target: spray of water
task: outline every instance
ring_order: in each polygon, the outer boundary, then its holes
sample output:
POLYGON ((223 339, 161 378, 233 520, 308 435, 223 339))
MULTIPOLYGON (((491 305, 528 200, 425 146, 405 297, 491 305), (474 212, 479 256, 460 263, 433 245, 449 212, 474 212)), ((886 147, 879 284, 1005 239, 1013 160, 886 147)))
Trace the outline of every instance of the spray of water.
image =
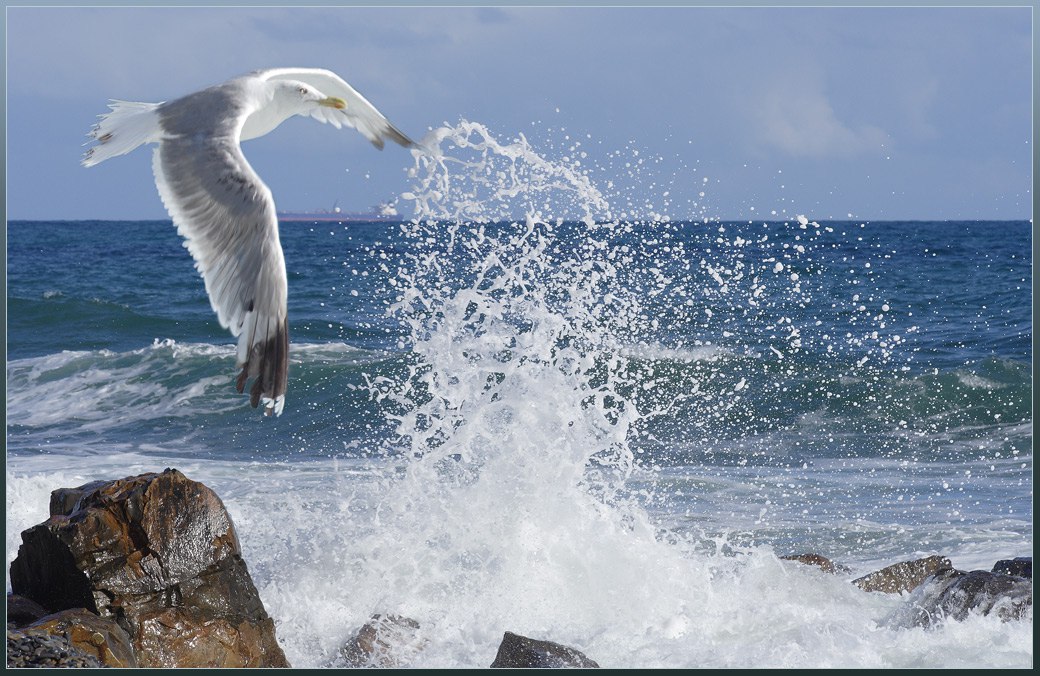
MULTIPOLYGON (((752 553, 716 533, 687 539, 661 529, 645 508, 659 490, 656 474, 663 457, 645 452, 654 440, 654 422, 686 407, 696 425, 731 423, 746 387, 768 387, 768 373, 750 370, 763 351, 793 362, 812 333, 783 308, 809 302, 807 249, 826 229, 803 218, 793 239, 773 245, 767 232, 753 241, 716 223, 673 223, 657 214, 648 220, 618 217, 579 162, 548 161, 522 137, 502 144, 481 124, 464 122, 429 133, 411 171, 414 217, 403 227, 410 254, 390 276, 395 299, 390 312, 408 328, 399 346, 411 355, 405 378, 370 380, 371 395, 384 403, 398 430, 385 455, 397 473, 380 487, 367 532, 358 533, 348 571, 355 606, 417 618, 426 633, 421 663, 426 666, 483 665, 506 630, 572 643, 614 664, 669 663, 669 645, 690 633, 718 634, 714 623, 732 611, 734 585, 749 584, 762 599, 775 595, 781 617, 790 590, 770 590, 770 576, 782 573, 774 557, 720 556, 716 553, 752 553), (693 252, 672 236, 685 227, 703 227, 710 236, 708 250, 693 252), (705 381, 695 366, 729 358, 738 368, 705 381), (766 335, 740 335, 726 342, 750 316, 766 335)), ((827 581, 826 604, 853 598, 847 586, 827 581)), ((688 647, 677 648, 674 664, 691 664, 688 647)), ((874 601, 859 599, 851 604, 858 614, 874 601)), ((758 654, 758 665, 789 662, 758 654)))
MULTIPOLYGON (((634 380, 622 347, 639 308, 638 299, 612 285, 620 266, 630 263, 633 255, 612 253, 608 244, 619 235, 620 223, 601 224, 608 205, 585 175, 542 159, 523 140, 501 145, 481 125, 467 123, 433 132, 416 158, 414 190, 404 196, 414 201, 417 215, 404 229, 414 257, 396 273, 397 299, 392 311, 407 325, 413 363, 404 383, 373 383, 376 394, 397 403, 398 448, 404 449, 403 476, 388 492, 378 518, 398 536, 399 552, 386 555, 401 562, 385 571, 407 612, 433 619, 440 626, 481 632, 480 643, 494 643, 510 625, 535 633, 551 628, 589 641, 589 629, 633 603, 646 606, 645 620, 652 623, 676 612, 676 600, 660 589, 646 589, 644 552, 630 546, 632 538, 655 544, 655 531, 643 513, 628 503, 623 487, 637 465, 628 438, 643 413, 626 391, 634 380), (480 630, 464 615, 480 614, 480 630)), ((430 647, 423 660, 436 659, 430 647)))

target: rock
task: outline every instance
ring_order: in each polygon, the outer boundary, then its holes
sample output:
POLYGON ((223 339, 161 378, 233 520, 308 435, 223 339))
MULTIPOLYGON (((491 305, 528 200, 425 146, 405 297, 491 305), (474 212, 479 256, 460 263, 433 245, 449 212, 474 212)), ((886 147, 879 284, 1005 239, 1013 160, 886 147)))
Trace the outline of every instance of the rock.
POLYGON ((1021 577, 979 570, 967 572, 951 569, 938 571, 926 580, 912 595, 898 616, 898 623, 904 626, 931 626, 946 619, 962 621, 972 614, 988 615, 994 613, 1004 621, 1020 620, 1032 607, 1032 586, 1030 581, 1021 577))
POLYGON ((909 592, 915 589, 929 576, 941 570, 953 568, 948 558, 938 556, 932 556, 927 558, 897 563, 852 581, 856 585, 865 591, 891 593, 898 593, 909 592))
POLYGON ((47 610, 31 599, 15 594, 7 594, 7 621, 8 627, 22 627, 35 621, 48 614, 47 610))
POLYGON ((289 667, 288 663, 275 640, 273 620, 252 621, 234 617, 219 617, 215 619, 209 611, 191 607, 175 607, 162 610, 155 610, 142 614, 139 619, 140 632, 135 642, 135 649, 142 664, 160 667, 202 667, 225 668, 262 667, 289 667))
POLYGON ((599 668, 598 664, 575 649, 554 642, 532 639, 506 631, 494 661, 490 666, 494 668, 599 668))
POLYGON ((49 512, 50 516, 62 515, 67 516, 76 511, 79 500, 85 495, 101 487, 108 482, 103 480, 99 480, 74 488, 60 488, 51 492, 49 504, 49 512))
POLYGON ((1014 559, 997 561, 991 572, 1017 576, 1029 579, 1031 580, 1031 557, 1017 557, 1014 559))
POLYGON ((85 609, 71 609, 43 617, 22 629, 24 633, 55 636, 62 638, 75 649, 92 656, 103 666, 112 667, 137 667, 138 665, 127 634, 114 620, 101 617, 85 609))
POLYGON ((12 591, 32 599, 52 612, 80 607, 114 620, 128 633, 140 667, 289 667, 275 636, 274 623, 266 612, 248 572, 231 519, 218 496, 206 486, 188 479, 175 469, 108 482, 97 482, 74 489, 61 489, 52 494, 52 515, 47 521, 23 532, 18 554, 11 566, 12 591))
POLYGON ((7 629, 7 668, 21 668, 32 667, 45 668, 64 667, 95 668, 103 666, 96 657, 71 646, 66 638, 42 633, 29 633, 16 629, 7 629))
POLYGON ((419 623, 407 617, 375 614, 341 650, 341 655, 346 662, 346 666, 354 668, 362 667, 397 668, 407 664, 422 650, 427 642, 418 635, 419 623))
POLYGON ((805 553, 796 555, 789 555, 778 557, 782 560, 787 560, 796 561, 806 565, 812 565, 820 568, 825 572, 833 574, 852 572, 845 566, 835 564, 827 558, 821 555, 813 553, 805 553))
POLYGON ((60 541, 48 525, 56 529, 65 524, 52 517, 48 521, 22 532, 22 544, 16 557, 9 568, 13 593, 31 598, 45 608, 48 613, 72 608, 81 607, 98 612, 91 591, 90 580, 77 566, 77 562, 69 548, 60 541))

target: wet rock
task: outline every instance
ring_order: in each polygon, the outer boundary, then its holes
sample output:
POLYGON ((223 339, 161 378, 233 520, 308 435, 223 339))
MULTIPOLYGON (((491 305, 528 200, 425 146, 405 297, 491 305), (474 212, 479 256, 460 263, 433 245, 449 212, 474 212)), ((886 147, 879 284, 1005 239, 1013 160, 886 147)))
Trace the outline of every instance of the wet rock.
POLYGON ((947 619, 962 621, 972 614, 986 615, 995 614, 1003 621, 1021 620, 1032 608, 1032 586, 1030 581, 1022 577, 980 570, 967 572, 951 569, 940 571, 926 580, 911 596, 898 615, 898 624, 905 626, 932 626, 947 619))
POLYGON ((138 619, 140 630, 134 646, 143 665, 161 667, 201 667, 224 668, 261 667, 289 667, 285 657, 275 640, 273 621, 269 618, 253 622, 239 617, 214 617, 209 611, 191 607, 174 607, 142 613, 138 619))
POLYGON ((138 666, 128 635, 114 620, 101 617, 84 609, 73 609, 46 616, 23 628, 26 634, 55 636, 63 639, 73 648, 96 659, 103 666, 121 668, 138 666))
POLYGON ((577 650, 554 642, 532 639, 506 631, 494 661, 490 666, 494 668, 599 668, 598 664, 577 650))
POLYGON ((997 561, 991 572, 998 573, 1026 578, 1031 580, 1031 557, 1017 557, 1014 559, 997 561))
POLYGON ((42 633, 28 633, 15 629, 7 629, 7 668, 50 668, 63 667, 96 668, 104 666, 92 655, 71 646, 66 638, 42 633))
POLYGON ((816 566, 820 568, 825 572, 833 574, 846 573, 852 572, 848 567, 833 563, 830 559, 821 555, 813 553, 803 553, 805 554, 789 555, 778 557, 782 560, 787 560, 796 561, 806 565, 816 566))
POLYGON ((395 615, 385 615, 375 614, 341 650, 341 657, 345 660, 346 666, 354 668, 361 667, 396 668, 409 664, 425 645, 426 641, 418 635, 419 623, 412 619, 395 615))
POLYGON ((79 500, 84 496, 108 483, 103 480, 98 480, 79 487, 69 488, 60 488, 51 492, 49 504, 49 512, 50 516, 54 516, 58 515, 67 516, 76 511, 79 500))
POLYGON ((22 627, 35 621, 48 614, 47 610, 31 599, 15 594, 7 594, 7 620, 8 628, 15 627, 22 627))
POLYGON ((932 556, 922 559, 914 560, 897 563, 854 580, 852 582, 865 591, 891 593, 895 594, 909 592, 915 589, 928 577, 939 571, 952 568, 951 562, 946 557, 932 556))
POLYGON ((52 494, 52 515, 47 521, 23 532, 18 555, 10 567, 13 592, 26 596, 53 612, 80 607, 114 620, 128 633, 140 667, 284 667, 289 666, 276 640, 273 620, 267 615, 244 562, 232 520, 215 492, 170 469, 109 482, 97 482, 74 489, 61 489, 52 494))

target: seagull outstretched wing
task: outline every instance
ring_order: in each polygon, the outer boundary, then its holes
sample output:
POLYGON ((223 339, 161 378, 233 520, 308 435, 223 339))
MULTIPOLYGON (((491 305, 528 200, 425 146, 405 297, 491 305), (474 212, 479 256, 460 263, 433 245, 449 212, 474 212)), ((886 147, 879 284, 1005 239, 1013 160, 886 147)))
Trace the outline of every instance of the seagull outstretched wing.
POLYGON ((405 147, 413 146, 414 142, 392 124, 363 96, 349 84, 333 72, 325 69, 303 68, 277 68, 259 71, 253 75, 266 80, 285 79, 299 81, 314 87, 326 95, 343 99, 347 104, 345 109, 323 108, 314 112, 312 116, 321 121, 330 123, 337 127, 345 125, 356 129, 378 148, 383 149, 385 139, 389 139, 405 147))
MULTIPOLYGON (((247 378, 255 378, 250 393, 252 406, 264 403, 268 413, 280 414, 284 404, 288 365, 287 279, 273 196, 243 155, 238 142, 236 126, 233 122, 206 134, 167 135, 154 152, 153 167, 156 183, 162 199, 204 279, 211 305, 221 325, 238 338, 238 365, 242 370, 236 385, 242 392, 247 378)), ((165 128, 176 128, 176 120, 162 119, 165 128)))

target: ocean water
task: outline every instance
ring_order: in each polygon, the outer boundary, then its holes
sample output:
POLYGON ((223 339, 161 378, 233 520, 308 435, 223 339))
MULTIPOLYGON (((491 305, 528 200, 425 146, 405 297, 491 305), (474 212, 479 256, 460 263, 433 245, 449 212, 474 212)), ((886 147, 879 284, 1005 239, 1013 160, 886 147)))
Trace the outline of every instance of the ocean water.
POLYGON ((898 626, 903 597, 861 592, 849 580, 895 562, 941 553, 965 571, 1032 552, 1031 223, 823 221, 798 213, 745 222, 724 221, 660 192, 636 208, 625 186, 599 185, 596 165, 583 166, 574 144, 550 153, 521 137, 504 141, 480 124, 464 122, 430 133, 398 201, 403 223, 285 223, 280 230, 289 273, 291 366, 285 414, 266 419, 234 391, 234 340, 218 326, 189 255, 169 222, 9 222, 8 231, 6 561, 14 560, 20 531, 45 519, 52 489, 174 467, 217 491, 234 517, 247 562, 290 661, 296 667, 335 667, 337 650, 375 612, 416 618, 426 646, 404 666, 483 667, 491 663, 504 630, 565 643, 609 667, 1030 667, 1033 621, 1010 623, 980 616, 926 630, 898 626), (837 577, 778 558, 809 551, 825 555, 851 571, 837 577))

